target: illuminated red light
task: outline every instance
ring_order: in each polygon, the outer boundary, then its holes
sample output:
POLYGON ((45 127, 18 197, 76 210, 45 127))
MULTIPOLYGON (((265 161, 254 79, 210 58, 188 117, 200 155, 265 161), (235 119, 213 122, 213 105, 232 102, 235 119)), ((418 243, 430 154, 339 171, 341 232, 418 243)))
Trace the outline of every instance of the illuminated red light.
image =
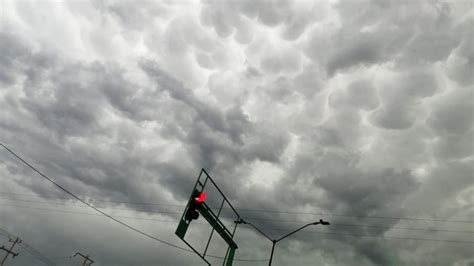
POLYGON ((195 200, 197 202, 204 202, 206 198, 206 194, 205 192, 201 192, 199 195, 199 197, 196 197, 195 200))

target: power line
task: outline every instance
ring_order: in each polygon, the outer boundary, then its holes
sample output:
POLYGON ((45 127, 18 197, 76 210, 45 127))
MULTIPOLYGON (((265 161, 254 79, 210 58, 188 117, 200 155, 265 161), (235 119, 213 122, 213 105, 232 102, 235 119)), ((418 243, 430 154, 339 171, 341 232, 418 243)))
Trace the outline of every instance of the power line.
MULTIPOLYGON (((443 222, 450 223, 474 223, 474 221, 470 220, 459 220, 437 219, 414 217, 407 217, 385 216, 377 216, 361 215, 343 214, 323 213, 305 212, 283 211, 277 211, 261 209, 253 209, 237 208, 235 209, 240 211, 259 212, 267 213, 290 214, 315 215, 322 215, 340 217, 362 218, 375 219, 402 220, 421 221, 443 222)), ((149 205, 179 207, 185 207, 185 205, 175 204, 152 203, 134 202, 121 201, 101 200, 94 200, 89 201, 92 202, 106 202, 122 204, 141 205, 149 205)), ((25 195, 25 196, 42 197, 32 194, 26 194, 7 192, 0 192, 0 194, 25 195)), ((58 198, 61 199, 67 199, 65 198, 58 198)))
POLYGON ((40 260, 47 265, 55 265, 54 263, 35 249, 27 244, 23 242, 18 244, 20 245, 20 246, 34 257, 35 257, 40 260))
POLYGON ((17 244, 21 243, 21 239, 18 237, 17 236, 14 240, 9 238, 9 242, 12 242, 11 246, 9 248, 5 248, 5 247, 3 244, 0 248, 1 250, 5 251, 5 254, 3 258, 0 263, 0 265, 2 265, 3 266, 5 262, 11 254, 13 259, 14 258, 19 255, 19 252, 15 253, 13 250, 16 244, 17 244))
MULTIPOLYGON (((131 208, 123 208, 105 207, 94 205, 98 208, 105 209, 115 210, 132 211, 150 213, 161 213, 176 214, 180 214, 183 212, 173 211, 161 211, 163 210, 150 212, 143 210, 138 210, 131 208)), ((61 205, 69 204, 66 202, 57 202, 39 201, 27 200, 19 199, 1 198, 1 199, 9 201, 13 201, 28 202, 40 204, 61 205)), ((83 207, 87 208, 87 206, 83 206, 77 205, 74 203, 69 203, 73 206, 78 207, 83 207)))
MULTIPOLYGON (((358 234, 350 234, 326 232, 312 231, 305 231, 305 232, 318 234, 339 235, 358 237, 369 237, 385 239, 397 239, 401 240, 403 239, 410 240, 438 242, 459 243, 474 243, 474 241, 461 240, 439 239, 435 239, 413 238, 409 238, 393 236, 378 236, 358 234)), ((73 214, 87 215, 96 216, 101 216, 98 214, 86 213, 82 212, 68 211, 58 210, 43 208, 38 208, 23 206, 15 206, 15 207, 31 209, 36 209, 44 211, 48 211, 73 214)), ((121 216, 113 216, 120 218, 128 219, 147 220, 159 222, 177 222, 175 221, 166 220, 162 220, 147 218, 131 217, 121 216)), ((287 231, 287 229, 282 229, 270 227, 260 227, 265 229, 277 231, 287 231)), ((199 223, 204 225, 206 223, 199 223)), ((6 205, 0 205, 1 207, 6 205)), ((330 225, 336 225, 335 223, 330 225)), ((471 233, 471 231, 465 231, 471 233)), ((265 259, 261 261, 266 261, 265 259)))
MULTIPOLYGON (((6 146, 4 144, 0 143, 1 146, 7 150, 7 151, 45 179, 50 182, 65 193, 86 205, 97 212, 131 230, 144 236, 159 242, 170 246, 187 252, 194 253, 194 251, 181 247, 153 236, 141 230, 131 226, 119 220, 97 208, 82 199, 71 192, 67 189, 57 183, 49 177, 41 172, 18 155, 6 146)), ((237 259, 233 259, 236 261, 268 261, 266 260, 257 260, 237 259)), ((226 258, 218 256, 210 255, 206 256, 219 259, 224 259, 226 258)))
MULTIPOLYGON (((40 260, 47 265, 55 265, 54 263, 45 256, 35 249, 29 245, 23 240, 25 239, 21 239, 21 241, 17 243, 20 246, 34 257, 40 260)), ((10 238, 11 237, 18 238, 18 236, 16 236, 10 233, 4 229, 0 228, 0 233, 10 238)))
MULTIPOLYGON (((437 239, 416 238, 399 237, 393 236, 376 236, 364 234, 349 234, 339 233, 329 232, 309 231, 305 231, 305 233, 322 234, 334 235, 338 235, 354 237, 363 237, 384 238, 392 239, 405 240, 426 241, 438 242, 442 242, 461 243, 465 243, 474 244, 474 241, 464 240, 457 240, 437 239)), ((269 230, 281 231, 285 231, 287 230, 280 229, 276 229, 266 228, 269 230)))
MULTIPOLYGON (((166 206, 181 207, 185 207, 185 205, 177 204, 173 204, 153 203, 136 202, 124 201, 116 201, 108 200, 92 199, 94 200, 90 200, 90 202, 105 202, 121 204, 140 205, 147 205, 166 206)), ((44 198, 40 196, 35 194, 17 193, 0 191, 0 195, 1 194, 22 195, 31 197, 44 198)), ((54 199, 66 200, 70 198, 59 197, 54 199)))
POLYGON ((391 227, 387 226, 371 225, 365 225, 347 224, 331 223, 331 225, 346 227, 357 227, 376 228, 384 228, 402 230, 410 230, 429 231, 449 232, 460 233, 469 233, 474 234, 474 231, 460 230, 456 230, 440 229, 420 228, 416 228, 396 227, 398 226, 391 227))
MULTIPOLYGON (((46 211, 63 213, 74 214, 78 214, 92 216, 101 216, 100 214, 92 213, 80 212, 76 211, 62 210, 43 208, 38 208, 29 206, 13 205, 0 205, 0 206, 5 207, 10 207, 21 208, 39 210, 46 211)), ((119 218, 129 219, 140 220, 154 221, 161 222, 176 222, 176 220, 162 220, 150 218, 135 217, 127 216, 123 216, 113 215, 114 217, 119 218)), ((194 224, 203 224, 207 225, 209 223, 201 223, 197 222, 194 224)))
POLYGON ((0 234, 1 234, 8 237, 15 237, 7 231, 1 228, 0 229, 0 234))
MULTIPOLYGON (((103 215, 132 230, 140 234, 157 241, 179 249, 184 251, 191 252, 192 251, 175 245, 157 238, 146 233, 123 222, 104 212, 85 201, 63 187, 58 184, 50 178, 42 173, 27 162, 19 156, 4 145, 0 143, 4 148, 37 173, 41 176, 49 181, 59 188, 64 192, 91 208, 103 215)), ((378 237, 380 236, 360 235, 362 234, 356 235, 335 233, 325 232, 310 232, 313 233, 331 235, 340 235, 356 237, 368 237, 387 238, 405 240, 428 241, 444 242, 457 243, 474 243, 474 241, 452 240, 428 239, 414 238, 394 237, 390 236, 378 237)), ((437 221, 445 221, 438 219, 427 219, 411 218, 389 217, 382 217, 378 216, 373 218, 396 219, 424 220, 437 221)), ((268 261, 266 260, 250 260, 236 259, 236 261, 268 261)), ((217 256, 209 255, 209 257, 221 259, 225 259, 217 256)), ((465 221, 447 221, 450 222, 467 222, 465 221)), ((335 216, 349 216, 347 215, 332 215, 335 216)), ((360 217, 362 216, 357 216, 351 215, 351 217, 360 217)))
MULTIPOLYGON (((458 233, 474 233, 474 231, 460 230, 439 229, 421 228, 412 228, 392 226, 372 225, 368 225, 340 223, 331 223, 331 225, 346 227, 356 227, 377 228, 398 229, 396 230, 429 231, 451 232, 458 233)), ((274 222, 293 223, 304 223, 303 221, 289 220, 272 219, 262 218, 254 218, 250 217, 245 219, 253 220, 270 221, 274 222)), ((37 203, 41 203, 53 205, 62 205, 67 203, 54 202, 40 201, 36 201, 16 199, 7 199, 5 200, 17 201, 32 202, 37 203)), ((163 211, 159 211, 147 212, 145 213, 160 214, 181 214, 181 212, 175 211, 163 211)), ((101 207, 97 208, 130 211, 138 211, 131 208, 121 208, 101 207)), ((136 219, 141 219, 139 218, 120 216, 114 215, 114 217, 136 219)), ((31 208, 27 207, 15 205, 9 205, 22 208, 31 208)), ((140 220, 157 220, 155 219, 144 218, 140 220)), ((232 217, 220 216, 223 218, 234 218, 232 217)), ((83 206, 74 205, 73 206, 81 207, 83 206)), ((10 206, 8 205, 0 205, 1 206, 10 206)), ((87 214, 86 212, 82 214, 87 214)))

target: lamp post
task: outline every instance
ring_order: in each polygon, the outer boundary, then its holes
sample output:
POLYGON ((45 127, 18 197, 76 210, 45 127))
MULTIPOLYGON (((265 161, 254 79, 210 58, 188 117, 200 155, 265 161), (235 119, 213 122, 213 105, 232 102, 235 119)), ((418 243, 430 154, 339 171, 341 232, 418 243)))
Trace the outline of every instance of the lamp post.
POLYGON ((272 248, 270 257, 269 262, 269 266, 271 266, 275 247, 276 243, 288 237, 305 228, 312 225, 319 225, 317 224, 326 225, 330 225, 330 223, 325 221, 324 222, 321 218, 318 222, 309 223, 285 235, 277 239, 272 239, 261 230, 251 223, 246 221, 242 219, 235 221, 235 223, 240 224, 247 224, 251 226, 261 234, 271 241, 272 243, 272 248))

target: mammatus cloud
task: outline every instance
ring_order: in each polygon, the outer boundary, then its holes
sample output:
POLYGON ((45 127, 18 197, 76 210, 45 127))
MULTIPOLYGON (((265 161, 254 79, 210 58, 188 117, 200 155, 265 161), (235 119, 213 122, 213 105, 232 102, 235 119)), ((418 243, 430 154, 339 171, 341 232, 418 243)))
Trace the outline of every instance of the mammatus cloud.
MULTIPOLYGON (((133 225, 173 243, 181 244, 172 232, 199 169, 206 168, 237 207, 244 209, 241 214, 275 238, 315 219, 329 220, 332 226, 312 228, 279 244, 274 263, 284 265, 354 265, 470 265, 472 246, 472 242, 473 138, 473 9, 468 1, 418 1, 412 2, 336 1, 320 2, 294 1, 207 1, 136 3, 117 1, 63 3, 4 2, 0 30, 0 135, 3 142, 64 186, 133 225)), ((93 255, 99 265, 201 265, 196 257, 150 241, 94 215, 70 201, 6 153, 1 152, 0 227, 22 237, 49 257, 66 257, 80 250, 93 255)), ((251 230, 241 229, 238 240, 240 258, 268 258, 271 245, 251 230)), ((35 265, 35 258, 19 256, 15 265, 35 265)), ((197 238, 205 231, 196 230, 197 238)))

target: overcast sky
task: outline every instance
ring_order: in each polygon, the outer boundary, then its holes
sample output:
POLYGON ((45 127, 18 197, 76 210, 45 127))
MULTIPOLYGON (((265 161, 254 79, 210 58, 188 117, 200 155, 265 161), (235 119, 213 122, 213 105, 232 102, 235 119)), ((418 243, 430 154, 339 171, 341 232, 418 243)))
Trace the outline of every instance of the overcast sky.
MULTIPOLYGON (((474 229, 474 124, 474 10, 472 1, 379 1, 359 0, 337 1, 91 1, 23 1, 3 0, 0 5, 0 141, 63 186, 121 220, 163 240, 185 247, 174 231, 201 167, 207 170, 243 216, 274 238, 320 218, 332 222, 332 226, 312 226, 277 244, 273 265, 474 265, 474 229)), ((198 256, 143 237, 72 200, 0 147, 0 229, 0 245, 8 245, 8 231, 58 265, 82 265, 80 258, 67 258, 78 251, 91 256, 98 265, 204 265, 198 256)), ((272 243, 244 225, 236 231, 237 259, 267 260, 272 243)), ((188 238, 202 251, 210 230, 202 218, 193 222, 188 238)), ((18 258, 8 258, 6 265, 45 265, 36 255, 17 245, 18 258)), ((217 236, 208 253, 224 257, 217 236)), ((264 265, 268 262, 238 262, 234 265, 264 265)), ((222 261, 210 259, 216 266, 222 261)))

